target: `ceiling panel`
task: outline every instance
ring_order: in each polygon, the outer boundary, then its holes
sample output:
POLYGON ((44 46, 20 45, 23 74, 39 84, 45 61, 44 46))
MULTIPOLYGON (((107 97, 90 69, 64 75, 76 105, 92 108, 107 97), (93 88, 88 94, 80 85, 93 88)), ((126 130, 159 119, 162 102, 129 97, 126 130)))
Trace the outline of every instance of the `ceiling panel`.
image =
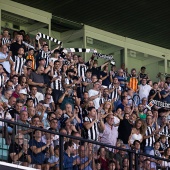
MULTIPOLYGON (((80 0, 69 0, 65 1, 57 0, 50 0, 46 1, 42 1, 28 0, 30 1, 22 0, 14 0, 17 2, 40 9, 45 11, 50 12, 55 16, 61 17, 69 20, 88 25, 110 32, 131 38, 152 44, 167 48, 170 48, 170 43, 169 39, 170 33, 169 34, 170 22, 170 9, 169 11, 170 4, 170 0, 158 1, 151 1, 145 0, 139 1, 133 0, 127 1, 119 0, 109 0, 105 1, 89 0, 84 1, 80 0)), ((52 28, 55 28, 55 20, 52 28)))

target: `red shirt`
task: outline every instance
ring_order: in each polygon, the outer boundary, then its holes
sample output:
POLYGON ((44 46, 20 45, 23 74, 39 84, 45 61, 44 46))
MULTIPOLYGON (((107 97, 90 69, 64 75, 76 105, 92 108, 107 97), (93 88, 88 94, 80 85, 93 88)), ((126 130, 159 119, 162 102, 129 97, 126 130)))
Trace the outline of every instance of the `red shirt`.
POLYGON ((109 160, 106 159, 105 161, 104 159, 100 157, 99 159, 101 163, 101 169, 105 170, 109 170, 108 166, 109 164, 109 160))

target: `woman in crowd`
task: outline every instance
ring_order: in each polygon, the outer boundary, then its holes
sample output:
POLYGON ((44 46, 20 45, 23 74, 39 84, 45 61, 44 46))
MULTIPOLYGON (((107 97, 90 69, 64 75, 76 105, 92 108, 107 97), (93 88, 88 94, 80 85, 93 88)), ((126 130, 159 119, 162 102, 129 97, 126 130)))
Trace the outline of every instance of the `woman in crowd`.
POLYGON ((145 132, 146 129, 144 123, 141 119, 137 119, 139 120, 136 120, 135 124, 131 131, 130 137, 129 138, 129 142, 128 142, 131 147, 136 139, 137 140, 141 142, 143 141, 143 136, 145 132))

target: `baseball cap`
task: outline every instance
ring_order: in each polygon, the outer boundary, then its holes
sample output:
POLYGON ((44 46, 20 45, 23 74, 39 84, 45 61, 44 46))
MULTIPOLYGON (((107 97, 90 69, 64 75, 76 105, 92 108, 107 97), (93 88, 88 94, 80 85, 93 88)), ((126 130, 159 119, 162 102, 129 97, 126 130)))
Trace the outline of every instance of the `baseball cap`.
POLYGON ((28 95, 26 90, 25 89, 21 89, 19 92, 19 94, 23 94, 28 95))

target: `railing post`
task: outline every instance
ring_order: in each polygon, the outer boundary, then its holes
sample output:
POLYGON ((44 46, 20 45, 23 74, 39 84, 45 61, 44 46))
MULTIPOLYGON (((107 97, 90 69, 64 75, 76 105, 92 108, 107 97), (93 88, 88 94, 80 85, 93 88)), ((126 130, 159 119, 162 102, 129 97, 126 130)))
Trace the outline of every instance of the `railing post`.
POLYGON ((60 157, 59 162, 59 169, 62 170, 63 170, 63 166, 64 152, 64 144, 63 146, 64 142, 64 138, 63 135, 60 135, 59 138, 59 147, 60 145, 59 149, 59 153, 60 157))
POLYGON ((133 162, 132 157, 132 155, 133 157, 132 152, 128 151, 129 157, 129 170, 132 170, 132 166, 133 168, 132 164, 133 162))
POLYGON ((138 152, 136 152, 135 155, 135 170, 138 170, 138 152))

